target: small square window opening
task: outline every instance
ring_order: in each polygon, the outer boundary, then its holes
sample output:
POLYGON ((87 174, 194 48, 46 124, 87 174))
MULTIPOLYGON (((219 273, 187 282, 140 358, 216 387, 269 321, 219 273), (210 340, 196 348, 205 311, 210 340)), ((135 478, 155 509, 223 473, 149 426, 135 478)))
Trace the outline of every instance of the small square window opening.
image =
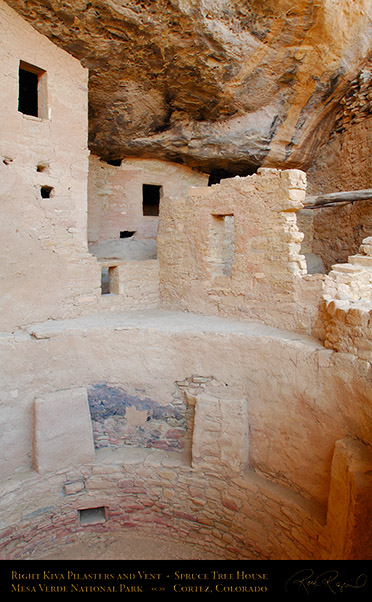
POLYGON ((42 198, 51 198, 54 188, 50 186, 45 185, 41 187, 40 192, 42 198))

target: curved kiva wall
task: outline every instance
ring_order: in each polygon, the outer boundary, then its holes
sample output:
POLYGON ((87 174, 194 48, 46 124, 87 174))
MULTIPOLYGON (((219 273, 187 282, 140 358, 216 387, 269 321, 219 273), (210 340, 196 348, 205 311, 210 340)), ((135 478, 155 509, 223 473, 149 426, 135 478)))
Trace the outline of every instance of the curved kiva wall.
POLYGON ((8 365, 4 394, 15 401, 7 406, 8 420, 5 431, 2 474, 8 475, 2 484, 1 514, 3 558, 44 557, 88 530, 103 533, 139 532, 200 544, 221 558, 371 558, 371 547, 365 521, 371 519, 371 443, 370 364, 353 356, 325 349, 312 338, 277 330, 268 326, 176 312, 145 310, 119 315, 99 315, 67 321, 48 321, 12 336, 3 335, 1 345, 8 365), (79 509, 105 507, 105 521, 96 525, 79 524, 79 509))

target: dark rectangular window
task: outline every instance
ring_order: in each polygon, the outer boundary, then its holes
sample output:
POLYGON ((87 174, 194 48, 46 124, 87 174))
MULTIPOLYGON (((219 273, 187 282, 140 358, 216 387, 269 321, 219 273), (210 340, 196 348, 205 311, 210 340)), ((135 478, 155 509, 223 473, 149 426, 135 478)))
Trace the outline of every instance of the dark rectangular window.
POLYGON ((129 238, 133 237, 136 233, 136 231, 120 231, 120 238, 129 238))
POLYGON ((112 166, 120 167, 122 163, 122 160, 120 159, 114 159, 112 160, 107 160, 107 164, 108 164, 112 166))
POLYGON ((143 184, 142 190, 143 192, 143 216, 159 216, 159 211, 160 199, 162 192, 162 186, 158 185, 143 184))
POLYGON ((38 116, 38 75, 20 68, 19 71, 19 99, 18 110, 23 113, 29 115, 38 116))
POLYGON ((42 77, 45 73, 45 71, 37 67, 20 60, 19 74, 18 112, 19 111, 24 114, 39 117, 46 118, 46 91, 45 86, 40 86, 42 77))

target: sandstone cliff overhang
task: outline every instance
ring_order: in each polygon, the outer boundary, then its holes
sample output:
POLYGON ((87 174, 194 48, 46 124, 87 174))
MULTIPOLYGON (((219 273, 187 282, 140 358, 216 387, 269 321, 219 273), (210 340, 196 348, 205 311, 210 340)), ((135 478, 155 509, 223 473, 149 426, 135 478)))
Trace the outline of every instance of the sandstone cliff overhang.
POLYGON ((90 71, 89 96, 89 144, 91 151, 107 159, 128 156, 155 157, 180 162, 210 172, 218 170, 233 174, 249 174, 259 166, 307 168, 311 164, 317 149, 330 136, 340 101, 347 92, 349 83, 360 72, 372 49, 372 6, 369 0, 348 1, 317 0, 164 0, 154 2, 150 0, 27 0, 6 0, 17 11, 40 32, 81 61, 90 71))

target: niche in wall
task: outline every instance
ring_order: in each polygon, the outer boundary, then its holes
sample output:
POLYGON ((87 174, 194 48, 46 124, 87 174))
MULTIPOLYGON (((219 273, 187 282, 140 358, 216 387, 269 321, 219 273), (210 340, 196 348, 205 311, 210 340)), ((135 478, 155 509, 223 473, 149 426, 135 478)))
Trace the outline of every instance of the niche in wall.
POLYGON ((101 295, 115 294, 119 294, 119 290, 118 273, 117 266, 107 267, 109 266, 103 266, 101 269, 101 295))
POLYGON ((114 167, 120 167, 122 163, 122 159, 108 159, 100 158, 100 161, 114 167))
POLYGON ((45 186, 41 186, 40 193, 42 198, 51 198, 51 197, 53 194, 54 188, 50 186, 44 185, 45 186))
POLYGON ((45 162, 39 162, 36 167, 36 171, 39 173, 43 173, 48 172, 49 168, 49 163, 45 162))
POLYGON ((231 266, 234 260, 235 250, 235 222, 233 213, 225 215, 212 215, 210 235, 210 260, 212 267, 212 277, 231 276, 231 266))

